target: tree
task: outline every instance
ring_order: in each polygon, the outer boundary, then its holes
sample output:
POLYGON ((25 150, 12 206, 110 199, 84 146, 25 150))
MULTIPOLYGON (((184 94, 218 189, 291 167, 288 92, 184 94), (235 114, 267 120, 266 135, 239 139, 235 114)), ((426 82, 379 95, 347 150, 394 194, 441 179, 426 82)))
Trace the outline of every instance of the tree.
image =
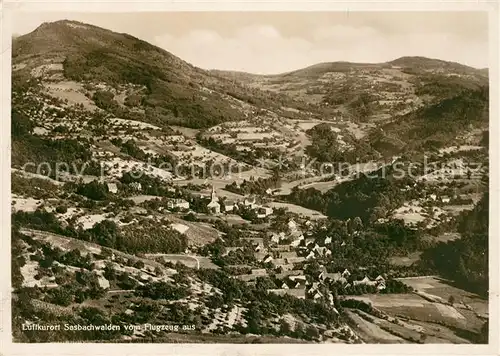
POLYGON ((158 276, 158 277, 163 275, 163 273, 162 269, 158 266, 156 266, 154 270, 156 276, 158 276))
POLYGON ((135 268, 140 269, 144 268, 145 265, 143 261, 141 260, 137 260, 134 265, 135 268))
POLYGON ((420 341, 421 343, 425 343, 425 341, 427 338, 427 334, 426 334, 422 332, 420 335, 420 341))
POLYGON ((478 343, 485 344, 489 343, 488 342, 489 336, 489 323, 487 319, 486 321, 481 328, 478 338, 478 343))
POLYGON ((353 231, 357 231, 362 229, 363 228, 363 224, 361 218, 358 216, 356 216, 352 221, 353 226, 352 224, 353 231))
POLYGON ((67 306, 71 304, 73 297, 69 290, 68 289, 63 287, 58 287, 60 288, 56 288, 51 291, 51 301, 55 304, 63 306, 67 306))
POLYGON ((62 205, 60 205, 55 208, 57 209, 55 209, 57 213, 61 214, 65 214, 67 211, 68 210, 66 206, 62 205))
POLYGON ((311 339, 316 339, 320 337, 318 329, 314 326, 312 325, 308 325, 306 329, 306 336, 311 339))
POLYGON ((29 135, 32 133, 34 126, 32 122, 29 117, 21 113, 17 110, 13 108, 11 111, 11 133, 13 137, 19 137, 29 135))
POLYGON ((112 247, 116 247, 117 238, 118 234, 118 227, 114 221, 110 220, 104 220, 97 223, 89 231, 94 238, 95 241, 102 245, 112 247))
POLYGON ((285 335, 289 335, 291 332, 292 331, 291 326, 285 319, 281 319, 280 324, 280 334, 285 335))
POLYGON ((77 193, 81 195, 85 196, 90 199, 99 201, 100 200, 106 200, 108 193, 108 189, 106 185, 99 183, 96 179, 94 181, 81 185, 77 189, 77 193))
POLYGON ((452 295, 450 295, 448 299, 449 304, 453 305, 455 301, 455 297, 452 295))
POLYGON ((266 291, 269 289, 275 289, 276 287, 275 283, 268 277, 257 277, 256 282, 256 288, 262 290, 262 291, 266 291))

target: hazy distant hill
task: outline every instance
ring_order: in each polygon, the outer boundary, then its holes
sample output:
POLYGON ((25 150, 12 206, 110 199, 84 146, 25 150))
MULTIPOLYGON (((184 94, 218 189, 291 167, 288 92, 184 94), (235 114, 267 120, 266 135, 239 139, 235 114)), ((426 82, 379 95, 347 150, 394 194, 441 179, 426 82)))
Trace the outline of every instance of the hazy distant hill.
POLYGON ((402 57, 386 63, 361 63, 337 62, 321 63, 297 70, 277 75, 255 75, 247 73, 217 71, 219 75, 243 82, 252 87, 284 93, 294 98, 306 101, 319 107, 328 107, 335 117, 359 124, 371 133, 367 139, 381 153, 396 153, 406 148, 418 146, 429 140, 438 146, 447 140, 452 139, 467 128, 488 128, 488 70, 474 68, 457 63, 422 57, 402 57))

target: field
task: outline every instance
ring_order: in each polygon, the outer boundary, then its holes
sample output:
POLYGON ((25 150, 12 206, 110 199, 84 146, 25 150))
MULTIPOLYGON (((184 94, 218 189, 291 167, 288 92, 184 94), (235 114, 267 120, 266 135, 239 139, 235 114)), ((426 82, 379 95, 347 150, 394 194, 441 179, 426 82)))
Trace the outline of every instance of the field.
MULTIPOLYGON (((433 342, 447 342, 459 343, 466 342, 471 333, 478 333, 486 320, 488 315, 488 301, 476 295, 450 285, 445 281, 433 276, 422 277, 400 278, 399 280, 415 289, 415 293, 401 294, 383 294, 356 296, 351 296, 347 298, 360 300, 370 304, 387 316, 386 320, 409 329, 419 330, 426 343, 433 342)), ((395 335, 407 335, 404 339, 415 339, 416 335, 397 327, 395 335)), ((380 326, 387 323, 380 320, 376 324, 380 326)), ((389 325, 392 330, 395 326, 387 324, 385 328, 389 325)), ((377 319, 370 314, 369 319, 377 319)))
POLYGON ((148 195, 136 195, 138 196, 133 196, 126 199, 128 199, 132 201, 136 204, 140 204, 146 201, 158 199, 160 198, 158 196, 148 195))
POLYGON ((412 253, 407 256, 394 256, 389 258, 389 260, 392 265, 399 266, 409 266, 416 262, 420 259, 421 252, 416 252, 412 253))
MULTIPOLYGON (((347 298, 360 300, 370 304, 385 315, 384 319, 373 315, 369 315, 358 310, 354 311, 356 315, 351 312, 349 316, 358 326, 362 335, 364 334, 367 342, 402 342, 397 340, 390 340, 387 333, 394 335, 410 342, 431 343, 471 343, 467 338, 470 334, 478 332, 485 321, 472 309, 475 307, 478 311, 486 306, 468 293, 457 289, 448 289, 433 278, 424 279, 415 278, 411 284, 416 287, 434 292, 432 294, 423 292, 404 294, 350 296, 347 298), (463 297, 476 301, 473 305, 460 302, 450 305, 445 298, 439 297, 440 293, 443 297, 452 291, 458 296, 461 291, 463 297)), ((412 279, 404 279, 405 282, 412 279)))
MULTIPOLYGON (((256 167, 249 170, 243 171, 222 176, 216 176, 209 178, 211 179, 205 178, 181 179, 172 180, 172 184, 179 186, 183 186, 188 184, 201 185, 209 184, 217 190, 224 189, 228 185, 234 182, 240 183, 244 180, 248 180, 252 177, 256 177, 267 178, 271 176, 270 172, 266 169, 258 167, 256 167)), ((229 197, 233 196, 237 197, 234 194, 226 191, 221 191, 219 195, 229 197)), ((241 165, 234 167, 242 167, 241 165)))
POLYGON ((117 157, 113 157, 113 158, 101 161, 104 166, 108 169, 108 174, 116 178, 120 178, 124 172, 131 171, 137 171, 169 181, 173 178, 172 172, 156 167, 148 163, 137 161, 129 160, 125 160, 121 158, 117 157))
POLYGON ((66 82, 52 83, 46 83, 45 86, 48 94, 59 99, 68 101, 68 104, 82 104, 86 110, 93 111, 98 109, 96 105, 90 99, 86 97, 84 93, 85 91, 82 85, 79 83, 71 81, 64 81, 66 82))
POLYGON ((195 223, 183 220, 178 218, 174 216, 169 216, 169 220, 173 223, 183 225, 188 228, 182 233, 188 238, 189 246, 201 246, 211 242, 215 240, 219 235, 218 231, 212 227, 207 224, 201 223, 195 223))
POLYGON ((279 208, 285 208, 289 210, 290 212, 305 216, 306 217, 313 219, 324 219, 327 217, 326 216, 319 212, 314 210, 309 209, 296 205, 288 203, 274 202, 270 202, 270 206, 276 209, 279 208))
POLYGON ((187 267, 199 269, 201 268, 214 269, 218 268, 218 266, 214 265, 209 258, 201 256, 190 255, 170 254, 147 254, 146 257, 151 259, 162 258, 164 261, 174 263, 172 264, 181 263, 187 266, 187 267))
POLYGON ((366 324, 370 325, 372 330, 374 329, 379 332, 376 334, 369 334, 369 338, 372 335, 385 336, 385 338, 390 340, 387 334, 395 336, 400 339, 395 342, 410 342, 433 343, 452 343, 465 344, 470 343, 469 341, 456 335, 452 330, 441 325, 437 326, 433 324, 414 321, 409 322, 394 318, 382 319, 358 310, 356 313, 358 314, 358 318, 362 319, 366 324), (384 331, 384 334, 383 334, 379 331, 384 331))
POLYGON ((111 122, 115 127, 124 126, 128 126, 132 127, 136 129, 145 130, 149 129, 154 130, 162 130, 159 127, 154 125, 138 121, 122 119, 118 118, 113 118, 109 120, 111 121, 111 122))
POLYGON ((382 329, 374 323, 372 323, 360 316, 356 313, 352 311, 346 311, 347 315, 352 321, 355 325, 361 337, 365 342, 370 343, 403 343, 404 339, 396 336, 382 329))
MULTIPOLYGON (((82 255, 87 255, 88 253, 97 254, 102 254, 102 246, 89 242, 47 232, 29 229, 21 229, 20 232, 33 237, 34 239, 49 242, 52 246, 60 248, 63 251, 69 251, 74 249, 78 249, 82 255)), ((150 259, 142 258, 132 255, 110 248, 105 248, 110 251, 115 255, 134 261, 142 260, 147 268, 153 269, 158 267, 165 271, 165 267, 159 263, 150 259)))
POLYGON ((21 198, 13 197, 12 200, 12 208, 14 211, 18 211, 31 212, 35 211, 42 205, 42 201, 37 199, 29 198, 21 198))
POLYGON ((82 224, 84 230, 85 229, 91 229, 95 224, 103 221, 107 219, 106 218, 104 214, 95 214, 91 215, 85 215, 79 218, 78 218, 77 222, 82 224))
MULTIPOLYGON (((462 313, 470 314, 471 311, 476 314, 476 318, 483 319, 488 316, 488 301, 475 294, 462 290, 447 283, 447 281, 439 279, 435 277, 416 277, 414 278, 401 278, 399 280, 415 289, 443 299, 447 301, 452 295, 455 301, 454 305, 462 313)), ((476 324, 482 324, 479 320, 476 324)))

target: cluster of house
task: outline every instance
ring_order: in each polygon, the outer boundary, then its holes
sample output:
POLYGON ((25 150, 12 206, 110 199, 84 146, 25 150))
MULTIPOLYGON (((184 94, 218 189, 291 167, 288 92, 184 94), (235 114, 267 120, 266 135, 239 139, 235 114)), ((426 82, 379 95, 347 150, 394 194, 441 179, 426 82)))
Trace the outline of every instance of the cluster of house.
POLYGON ((167 209, 171 210, 175 209, 184 210, 189 210, 190 206, 189 202, 184 199, 183 199, 177 198, 179 199, 171 199, 167 201, 167 209))
MULTIPOLYGON (((108 191, 109 192, 114 194, 118 193, 118 187, 117 183, 113 182, 108 182, 106 184, 108 191)), ((133 190, 139 192, 142 190, 142 187, 141 183, 137 182, 133 182, 127 185, 133 190)))
POLYGON ((207 210, 212 214, 219 214, 222 212, 228 213, 232 213, 238 210, 242 207, 250 208, 256 212, 258 218, 265 218, 273 213, 273 208, 271 207, 257 204, 256 199, 254 198, 246 198, 242 201, 224 200, 221 205, 217 196, 214 186, 212 187, 211 198, 207 205, 207 210))
POLYGON ((470 195, 466 194, 461 194, 453 193, 451 196, 445 195, 438 196, 437 194, 430 194, 426 197, 429 199, 427 200, 440 202, 446 204, 450 203, 453 204, 473 204, 473 200, 470 195))
POLYGON ((449 203, 451 199, 449 196, 441 196, 439 197, 435 194, 431 194, 428 196, 429 200, 436 201, 441 201, 443 203, 449 203))
MULTIPOLYGON (((302 299, 311 298, 316 300, 320 298, 333 304, 333 296, 326 286, 335 283, 347 289, 351 287, 363 285, 374 287, 380 291, 386 288, 386 280, 380 275, 373 280, 366 276, 358 280, 351 280, 351 274, 348 269, 330 274, 322 265, 317 276, 313 276, 314 282, 309 281, 302 269, 297 269, 297 264, 311 261, 318 257, 330 256, 332 252, 328 247, 332 241, 332 237, 325 237, 324 246, 320 246, 316 243, 314 238, 305 238, 294 220, 289 220, 287 233, 282 232, 271 235, 269 246, 265 248, 263 238, 251 237, 245 239, 252 242, 255 250, 254 255, 257 261, 271 264, 274 268, 273 277, 279 287, 267 291, 281 295, 291 295, 302 299), (286 244, 278 244, 284 240, 288 240, 286 244)), ((235 276, 236 278, 249 283, 253 283, 260 277, 269 276, 268 270, 261 268, 254 268, 249 273, 235 276)), ((242 249, 242 247, 229 247, 227 251, 242 249)))
MULTIPOLYGON (((293 219, 288 222, 288 233, 282 232, 273 234, 270 239, 271 245, 277 245, 281 248, 288 249, 296 248, 304 254, 304 260, 309 261, 321 257, 327 257, 332 255, 332 250, 328 247, 332 241, 332 237, 326 237, 324 241, 323 246, 319 246, 314 237, 307 237, 307 233, 302 232, 297 226, 297 224, 293 219)), ((345 247, 345 241, 340 245, 345 247)))
MULTIPOLYGON (((207 210, 212 214, 220 214, 221 212, 228 213, 232 213, 238 211, 243 207, 251 209, 255 211, 258 218, 264 218, 273 214, 273 208, 265 205, 261 205, 257 203, 255 197, 251 198, 248 197, 241 201, 223 200, 221 203, 213 186, 210 196, 210 199, 206 206, 207 210)), ((170 199, 167 203, 167 208, 170 210, 176 209, 183 210, 189 210, 190 206, 189 202, 184 199, 170 199)), ((106 183, 109 192, 114 194, 118 193, 118 187, 117 183, 111 182, 106 183)), ((133 182, 127 185, 133 190, 138 192, 142 190, 141 183, 133 182)))
POLYGON ((351 274, 346 268, 343 272, 327 273, 324 269, 318 276, 317 281, 311 282, 308 281, 302 270, 295 270, 281 273, 274 276, 282 282, 279 289, 271 289, 267 291, 282 295, 291 295, 301 299, 310 298, 315 300, 322 299, 326 299, 333 305, 333 296, 328 288, 322 288, 326 283, 339 283, 345 288, 349 288, 353 286, 364 285, 376 287, 380 291, 386 288, 385 280, 380 274, 376 279, 372 280, 366 276, 362 279, 349 282, 351 274))
MULTIPOLYGON (((286 232, 272 233, 269 237, 268 248, 264 244, 264 239, 261 237, 247 237, 242 239, 252 243, 254 250, 254 256, 257 261, 265 263, 269 263, 274 267, 282 271, 292 270, 295 264, 313 260, 317 258, 324 258, 332 255, 332 251, 328 246, 332 241, 332 237, 326 237, 324 241, 324 246, 319 246, 312 237, 304 237, 308 234, 303 232, 297 227, 297 223, 293 219, 288 222, 288 228, 286 232)), ((243 247, 226 247, 226 253, 238 250, 243 250, 243 247)), ((343 242, 341 246, 346 245, 343 242)))

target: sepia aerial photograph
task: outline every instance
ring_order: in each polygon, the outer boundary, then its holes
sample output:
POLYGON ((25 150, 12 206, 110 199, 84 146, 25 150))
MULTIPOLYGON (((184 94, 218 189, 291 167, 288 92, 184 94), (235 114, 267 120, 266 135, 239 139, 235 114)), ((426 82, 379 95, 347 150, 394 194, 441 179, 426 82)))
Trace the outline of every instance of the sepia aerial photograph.
POLYGON ((11 95, 11 313, 12 343, 380 344, 489 344, 489 74, 490 62, 488 12, 343 12, 189 12, 95 13, 17 12, 12 20, 11 95))

